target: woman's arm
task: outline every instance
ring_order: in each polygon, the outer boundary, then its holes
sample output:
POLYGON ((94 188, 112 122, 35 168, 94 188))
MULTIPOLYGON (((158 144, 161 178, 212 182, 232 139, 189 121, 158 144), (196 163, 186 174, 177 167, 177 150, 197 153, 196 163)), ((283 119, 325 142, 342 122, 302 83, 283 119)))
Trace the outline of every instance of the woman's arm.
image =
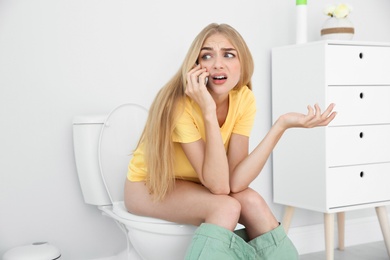
POLYGON ((316 104, 313 110, 312 106, 308 106, 308 114, 290 113, 283 115, 276 121, 262 141, 258 145, 248 156, 245 156, 245 147, 249 147, 246 145, 242 145, 248 137, 233 134, 232 136, 228 155, 230 170, 230 186, 231 192, 239 192, 247 188, 252 181, 258 176, 268 159, 272 151, 286 130, 294 127, 311 128, 319 126, 326 126, 333 120, 337 113, 331 111, 334 109, 334 104, 329 105, 325 112, 321 113, 320 107, 316 104))
MULTIPOLYGON (((268 133, 252 152, 235 165, 231 165, 230 178, 230 184, 231 192, 236 193, 248 188, 249 184, 257 177, 263 168, 269 157, 272 151, 283 134, 285 130, 276 123, 273 125, 268 133)), ((243 143, 239 140, 244 138, 248 139, 248 137, 238 135, 234 135, 231 139, 231 147, 236 147, 238 142, 243 143)), ((230 164, 230 157, 240 157, 236 149, 232 149, 234 150, 233 155, 229 157, 229 166, 230 164)), ((244 155, 243 150, 240 154, 244 155)), ((230 148, 229 150, 229 155, 230 155, 230 148)))
POLYGON ((202 139, 192 143, 182 144, 183 151, 184 151, 191 164, 197 173, 202 184, 215 194, 230 194, 229 179, 229 172, 228 163, 217 117, 216 110, 216 106, 215 102, 208 91, 204 83, 204 79, 208 74, 205 69, 200 69, 199 65, 188 73, 187 78, 187 83, 186 94, 194 100, 198 104, 201 109, 204 121, 206 137, 206 143, 202 139))
POLYGON ((184 151, 191 164, 197 173, 202 184, 215 194, 230 194, 229 179, 229 174, 228 163, 224 147, 217 120, 212 118, 208 119, 205 119, 206 135, 206 143, 201 139, 195 142, 189 143, 182 143, 183 152, 184 151))

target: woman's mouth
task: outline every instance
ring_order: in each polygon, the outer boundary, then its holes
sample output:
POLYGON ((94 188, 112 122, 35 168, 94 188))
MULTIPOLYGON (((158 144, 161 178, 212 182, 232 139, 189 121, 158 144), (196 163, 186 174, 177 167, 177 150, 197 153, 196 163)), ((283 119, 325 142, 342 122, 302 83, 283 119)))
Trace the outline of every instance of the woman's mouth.
POLYGON ((227 80, 227 76, 225 75, 216 75, 212 76, 213 83, 218 84, 222 84, 227 80))

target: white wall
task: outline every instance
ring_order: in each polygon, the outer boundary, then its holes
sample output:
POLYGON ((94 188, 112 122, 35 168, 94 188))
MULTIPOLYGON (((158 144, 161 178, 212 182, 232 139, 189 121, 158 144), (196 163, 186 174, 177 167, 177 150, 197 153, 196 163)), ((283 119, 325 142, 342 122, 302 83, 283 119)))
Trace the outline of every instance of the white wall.
MULTIPOLYGON (((252 148, 258 143, 270 127, 271 121, 270 87, 270 51, 272 47, 295 43, 295 0, 263 1, 253 0, 241 1, 235 0, 215 1, 147 0, 143 1, 107 0, 0 0, 0 7, 0 212, 0 255, 12 247, 38 241, 48 241, 60 248, 64 259, 90 259, 112 255, 125 247, 123 235, 111 220, 101 216, 97 208, 84 204, 77 177, 72 148, 72 118, 79 114, 108 112, 117 105, 126 102, 136 102, 148 107, 159 88, 176 72, 194 36, 210 22, 229 23, 241 32, 252 51, 256 66, 253 82, 259 110, 251 141, 252 148)), ((356 27, 355 40, 370 41, 390 41, 390 0, 365 1, 361 0, 349 0, 354 7, 351 19, 356 27)), ((323 8, 334 1, 309 1, 309 41, 320 40, 319 31, 326 18, 322 13, 323 8)), ((278 218, 282 215, 282 207, 272 203, 271 167, 269 162, 253 186, 267 199, 278 218)), ((322 223, 322 214, 298 210, 291 226, 298 227, 322 223)), ((374 212, 370 210, 348 213, 347 218, 360 218, 373 216, 374 212)))

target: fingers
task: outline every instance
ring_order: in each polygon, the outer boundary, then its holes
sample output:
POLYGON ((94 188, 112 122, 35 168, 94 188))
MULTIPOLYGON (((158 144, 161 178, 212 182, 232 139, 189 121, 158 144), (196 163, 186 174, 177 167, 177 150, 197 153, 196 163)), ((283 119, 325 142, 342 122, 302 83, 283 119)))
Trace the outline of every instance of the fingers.
POLYGON ((314 111, 312 107, 309 105, 308 105, 307 109, 308 107, 308 116, 313 116, 314 115, 314 111))
POLYGON ((336 112, 333 111, 335 104, 331 103, 323 113, 322 114, 320 106, 316 103, 314 106, 314 110, 311 106, 308 106, 308 113, 306 117, 307 121, 306 122, 306 127, 324 126, 328 125, 334 118, 336 116, 336 112))
POLYGON ((322 117, 321 110, 317 102, 314 106, 314 110, 311 106, 308 106, 309 111, 308 115, 310 115, 314 118, 313 119, 319 120, 322 117))
POLYGON ((315 114, 317 118, 320 118, 322 114, 321 115, 321 110, 317 102, 314 106, 316 111, 316 114, 315 114))
POLYGON ((338 112, 333 112, 325 119, 327 120, 325 120, 320 124, 318 125, 321 126, 325 126, 329 124, 335 117, 337 113, 338 112))
POLYGON ((187 73, 187 82, 191 84, 192 86, 196 86, 207 85, 204 83, 206 83, 205 79, 209 74, 206 68, 201 68, 201 66, 199 64, 197 65, 187 73))
POLYGON ((331 113, 332 111, 335 106, 335 104, 333 103, 331 104, 330 104, 324 112, 323 115, 325 115, 327 118, 331 113))
POLYGON ((212 98, 206 86, 205 78, 209 76, 209 73, 206 68, 201 68, 201 65, 195 65, 187 74, 187 82, 185 92, 185 94, 197 103, 202 109, 202 111, 204 107, 206 109, 210 107, 210 106, 215 107, 215 103, 212 98))
POLYGON ((329 105, 327 109, 323 112, 319 118, 318 126, 324 126, 328 124, 332 121, 336 114, 335 112, 332 112, 335 105, 333 103, 329 105))
POLYGON ((304 124, 308 127, 313 127, 313 126, 318 119, 318 105, 316 104, 315 103, 314 108, 312 106, 308 105, 308 113, 305 118, 306 119, 304 124))
POLYGON ((335 104, 333 103, 328 106, 328 107, 324 112, 322 115, 323 121, 320 125, 323 126, 327 125, 333 120, 336 115, 336 112, 333 111, 335 104))

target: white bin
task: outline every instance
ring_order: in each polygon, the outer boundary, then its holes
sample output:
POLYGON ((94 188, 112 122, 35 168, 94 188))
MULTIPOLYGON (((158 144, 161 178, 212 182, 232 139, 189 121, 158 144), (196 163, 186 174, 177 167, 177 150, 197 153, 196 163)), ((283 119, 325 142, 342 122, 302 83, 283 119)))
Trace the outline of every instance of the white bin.
POLYGON ((3 256, 2 260, 56 260, 61 258, 60 251, 55 247, 46 242, 39 242, 29 245, 16 247, 7 251, 3 256))

